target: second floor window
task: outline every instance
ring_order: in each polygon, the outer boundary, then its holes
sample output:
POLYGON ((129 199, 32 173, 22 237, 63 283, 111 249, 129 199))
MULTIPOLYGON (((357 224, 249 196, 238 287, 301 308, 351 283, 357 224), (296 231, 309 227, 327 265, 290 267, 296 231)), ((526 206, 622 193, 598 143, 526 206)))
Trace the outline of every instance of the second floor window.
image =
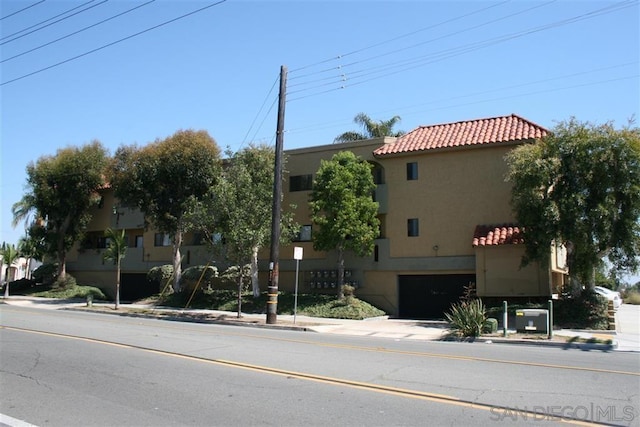
POLYGON ((312 237, 312 226, 310 225, 304 225, 300 227, 300 230, 298 234, 294 239, 294 241, 299 241, 301 242, 306 241, 311 241, 312 237))
POLYGON ((418 163, 416 162, 411 162, 406 164, 406 170, 407 180, 417 180, 418 178, 418 163))
POLYGON ((154 246, 170 246, 171 244, 171 240, 169 235, 168 234, 160 233, 156 233, 154 237, 154 246))
POLYGON ((298 191, 305 191, 312 190, 313 178, 311 174, 306 175, 298 175, 290 177, 289 187, 291 192, 298 191))
POLYGON ((408 219, 407 224, 408 236, 410 237, 414 237, 419 236, 419 220, 416 218, 410 218, 412 219, 408 219))

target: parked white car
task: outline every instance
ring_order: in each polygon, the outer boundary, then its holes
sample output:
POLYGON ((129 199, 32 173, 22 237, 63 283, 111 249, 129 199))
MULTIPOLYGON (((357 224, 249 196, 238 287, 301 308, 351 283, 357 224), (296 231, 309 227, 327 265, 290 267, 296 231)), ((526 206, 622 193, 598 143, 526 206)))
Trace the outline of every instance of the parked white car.
POLYGON ((594 291, 599 295, 603 296, 609 301, 613 301, 614 310, 616 310, 620 307, 622 303, 622 299, 619 292, 603 287, 595 286, 594 291))

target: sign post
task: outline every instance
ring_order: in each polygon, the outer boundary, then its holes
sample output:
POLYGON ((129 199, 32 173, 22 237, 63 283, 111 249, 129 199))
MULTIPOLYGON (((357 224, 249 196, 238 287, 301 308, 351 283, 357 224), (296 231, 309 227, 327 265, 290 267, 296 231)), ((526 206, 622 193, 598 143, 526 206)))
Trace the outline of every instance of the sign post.
POLYGON ((294 258, 296 261, 296 276, 295 280, 294 303, 294 318, 293 323, 296 324, 297 307, 298 287, 299 265, 300 260, 302 260, 303 256, 303 247, 294 247, 294 258))

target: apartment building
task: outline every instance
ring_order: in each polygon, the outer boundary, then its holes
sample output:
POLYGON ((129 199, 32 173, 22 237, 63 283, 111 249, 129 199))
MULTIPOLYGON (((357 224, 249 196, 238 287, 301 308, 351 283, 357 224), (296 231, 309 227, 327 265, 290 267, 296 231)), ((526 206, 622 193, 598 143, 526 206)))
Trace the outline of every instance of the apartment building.
MULTIPOLYGON (((410 318, 438 318, 462 295, 465 286, 475 284, 478 296, 488 297, 549 297, 563 285, 566 273, 562 248, 549 248, 550 264, 546 267, 534 264, 521 268, 521 259, 524 252, 522 233, 510 205, 511 186, 505 179, 507 168, 504 155, 518 145, 532 142, 546 134, 547 129, 516 115, 511 115, 418 127, 400 138, 387 137, 348 143, 323 145, 286 151, 287 163, 283 206, 296 205, 295 217, 301 228, 298 241, 281 248, 279 286, 281 290, 293 290, 296 270, 293 248, 302 246, 304 255, 299 267, 299 288, 301 292, 334 292, 337 284, 337 259, 335 253, 314 251, 312 241, 313 231, 308 204, 314 176, 322 160, 329 160, 336 152, 348 150, 371 163, 376 185, 375 200, 379 203, 380 235, 370 256, 360 257, 346 253, 346 280, 356 286, 356 295, 395 316, 410 318)), ((104 203, 97 210, 85 242, 72 252, 67 269, 81 281, 94 283, 108 290, 113 267, 102 262, 103 232, 107 227, 125 228, 131 248, 123 262, 122 291, 141 289, 142 279, 150 267, 171 262, 171 249, 169 239, 147 227, 141 214, 119 206, 109 190, 105 190, 104 203)), ((211 257, 195 235, 190 235, 183 249, 184 267, 206 263, 211 257)), ((268 254, 265 250, 260 261, 262 285, 266 287, 268 254)))

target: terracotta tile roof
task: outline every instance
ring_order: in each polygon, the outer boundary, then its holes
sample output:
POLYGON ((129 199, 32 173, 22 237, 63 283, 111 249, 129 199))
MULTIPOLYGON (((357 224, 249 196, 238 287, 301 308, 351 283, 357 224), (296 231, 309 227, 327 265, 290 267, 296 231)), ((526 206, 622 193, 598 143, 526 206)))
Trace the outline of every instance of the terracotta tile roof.
POLYGON ((503 225, 478 225, 475 230, 472 245, 473 247, 482 246, 493 246, 511 244, 520 244, 524 243, 523 236, 521 228, 516 225, 510 224, 503 225))
POLYGON ((545 136, 548 130, 519 116, 514 114, 507 116, 489 118, 426 126, 422 126, 398 138, 395 142, 383 145, 374 151, 375 156, 428 150, 435 149, 500 143, 538 138, 545 136))

